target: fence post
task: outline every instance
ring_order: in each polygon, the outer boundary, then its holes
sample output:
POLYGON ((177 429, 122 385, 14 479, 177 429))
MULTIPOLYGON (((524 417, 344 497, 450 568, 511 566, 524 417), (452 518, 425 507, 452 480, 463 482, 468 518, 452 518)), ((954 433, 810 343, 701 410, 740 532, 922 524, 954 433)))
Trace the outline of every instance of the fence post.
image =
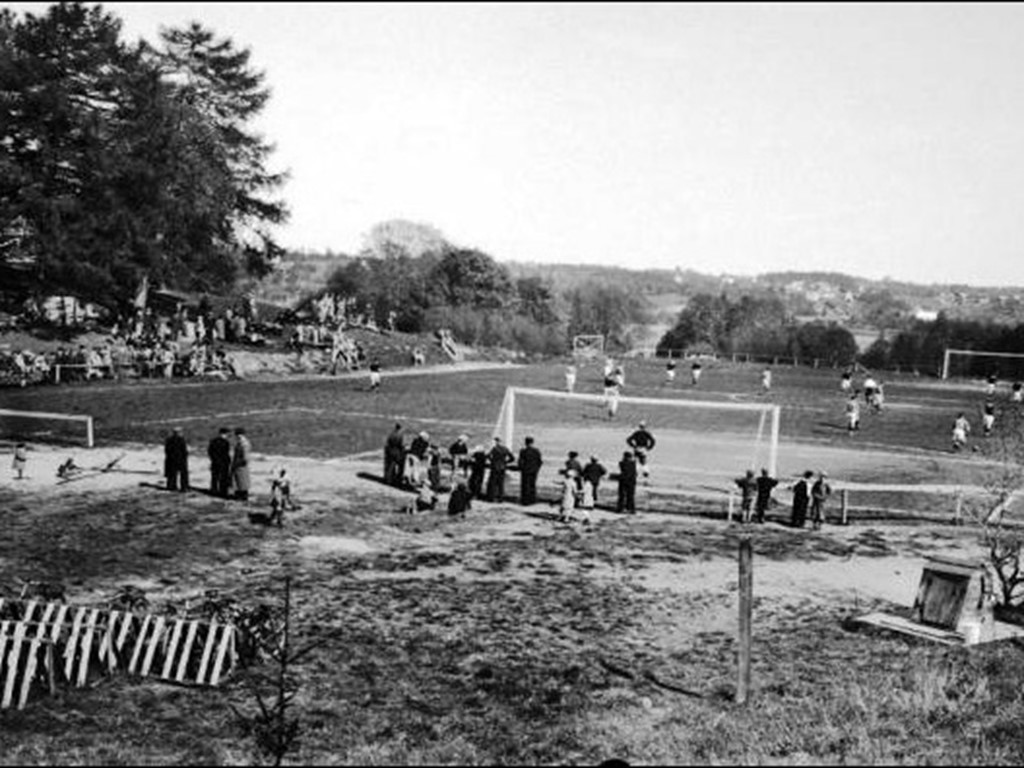
POLYGON ((841 489, 841 525, 848 525, 848 489, 841 489))
POLYGON ((955 494, 955 508, 953 525, 962 525, 962 510, 963 496, 962 491, 958 489, 955 494))
POLYGON ((741 705, 746 705, 749 699, 751 683, 752 598, 752 542, 749 534, 743 534, 739 541, 739 634, 738 680, 736 702, 741 705))
POLYGON ((731 523, 733 519, 734 511, 734 496, 731 490, 728 492, 727 513, 727 522, 731 523))

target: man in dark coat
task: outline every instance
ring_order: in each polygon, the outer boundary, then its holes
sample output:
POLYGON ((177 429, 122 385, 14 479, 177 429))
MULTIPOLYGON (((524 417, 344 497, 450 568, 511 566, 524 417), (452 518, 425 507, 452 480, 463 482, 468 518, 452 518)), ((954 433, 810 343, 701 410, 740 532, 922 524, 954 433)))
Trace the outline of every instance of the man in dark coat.
POLYGON ((517 463, 520 474, 520 503, 525 506, 534 504, 537 498, 536 491, 537 478, 543 462, 541 452, 535 447, 533 436, 527 436, 524 440, 524 447, 520 450, 517 463))
POLYGON ((473 449, 470 455, 470 473, 468 481, 468 490, 473 498, 482 498, 488 458, 486 448, 482 445, 477 445, 473 449))
POLYGON ((174 427, 172 433, 165 439, 165 473, 167 489, 172 491, 179 490, 183 492, 188 490, 189 486, 188 475, 188 446, 180 427, 174 427))
POLYGON ((491 470, 488 477, 486 499, 488 501, 502 501, 504 497, 505 474, 508 466, 514 462, 515 457, 503 443, 501 438, 496 436, 494 440, 494 444, 488 454, 488 462, 491 470))
POLYGON ((767 468, 762 468, 760 476, 756 479, 755 520, 756 523, 764 523, 765 513, 768 509, 771 501, 772 491, 778 483, 778 480, 770 476, 767 468))
POLYGON ((228 498, 230 485, 231 449, 230 431, 226 428, 221 428, 216 436, 209 441, 208 448, 208 456, 210 460, 211 481, 210 494, 224 498, 228 498))
POLYGON ((397 422, 393 429, 386 438, 384 449, 384 482, 389 485, 396 486, 400 485, 405 459, 405 452, 404 437, 401 424, 397 422))
POLYGON ((453 482, 457 474, 464 478, 467 476, 469 463, 468 461, 469 449, 468 441, 469 437, 465 434, 461 434, 457 438, 450 446, 448 450, 452 468, 451 475, 453 482))
POLYGON ((813 476, 813 472, 809 470, 804 472, 803 477, 793 486, 793 499, 791 523, 793 527, 803 528, 806 521, 810 497, 810 480, 813 476))
POLYGON ((744 476, 736 479, 735 482, 741 493, 741 521, 744 523, 749 523, 751 519, 753 501, 757 486, 753 470, 748 469, 744 476))
POLYGON ((606 470, 596 455, 591 455, 590 460, 583 468, 582 473, 583 488, 582 501, 582 507, 585 509, 591 509, 596 506, 598 499, 598 490, 601 479, 606 474, 606 470))
POLYGON ((635 492, 637 481, 637 464, 634 453, 630 451, 625 451, 619 465, 619 469, 617 511, 635 514, 635 492))

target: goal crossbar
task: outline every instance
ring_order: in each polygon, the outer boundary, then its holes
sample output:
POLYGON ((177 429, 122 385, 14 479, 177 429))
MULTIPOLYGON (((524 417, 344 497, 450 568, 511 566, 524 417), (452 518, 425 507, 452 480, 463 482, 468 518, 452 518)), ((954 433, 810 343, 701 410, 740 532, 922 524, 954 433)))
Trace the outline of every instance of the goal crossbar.
MULTIPOLYGON (((771 420, 769 443, 769 470, 773 477, 776 473, 781 411, 781 406, 776 405, 749 403, 732 403, 676 398, 672 399, 628 396, 618 396, 619 404, 628 404, 666 407, 692 407, 715 410, 766 414, 770 414, 771 420)), ((608 398, 601 394, 579 393, 570 393, 558 390, 516 387, 507 387, 496 427, 495 434, 503 439, 506 445, 512 445, 515 419, 515 401, 517 395, 533 396, 579 402, 606 403, 608 398)))
POLYGON ((949 378, 949 372, 951 356, 956 355, 961 355, 969 357, 990 357, 1015 359, 1024 360, 1024 354, 1020 353, 993 352, 978 350, 952 349, 947 347, 944 352, 943 362, 941 374, 941 378, 945 380, 949 378))
POLYGON ((8 409, 0 409, 0 416, 4 416, 20 418, 34 418, 50 420, 60 420, 85 423, 86 431, 87 447, 91 448, 94 447, 94 438, 93 417, 88 415, 65 414, 45 412, 12 410, 8 409))

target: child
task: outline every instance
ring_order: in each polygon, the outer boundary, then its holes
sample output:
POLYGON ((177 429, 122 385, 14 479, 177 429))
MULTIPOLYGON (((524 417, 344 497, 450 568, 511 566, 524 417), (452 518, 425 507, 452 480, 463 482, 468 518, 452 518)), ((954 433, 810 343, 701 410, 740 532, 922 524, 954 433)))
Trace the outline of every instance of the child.
POLYGON ((23 442, 18 442, 15 447, 14 451, 12 467, 17 474, 17 480, 24 479, 24 471, 27 461, 27 445, 23 442))
POLYGON ((571 364, 566 367, 565 376, 565 381, 566 391, 570 394, 574 392, 577 376, 577 369, 575 365, 571 364))
POLYGON ((405 507, 405 511, 410 514, 427 511, 431 511, 435 509, 438 498, 427 483, 424 482, 420 484, 415 500, 405 507))
POLYGON ((741 492, 741 518, 743 523, 749 523, 751 519, 752 504, 757 488, 753 470, 748 469, 743 477, 735 479, 735 483, 741 492))
POLYGON ((270 523, 276 523, 280 528, 283 523, 283 513, 284 509, 293 510, 297 508, 292 500, 290 492, 290 480, 287 476, 286 468, 280 468, 278 476, 271 480, 271 514, 270 523))
POLYGON ((562 482, 559 511, 559 522, 568 522, 572 516, 576 506, 578 490, 577 481, 578 473, 573 469, 566 469, 564 473, 564 478, 562 482))

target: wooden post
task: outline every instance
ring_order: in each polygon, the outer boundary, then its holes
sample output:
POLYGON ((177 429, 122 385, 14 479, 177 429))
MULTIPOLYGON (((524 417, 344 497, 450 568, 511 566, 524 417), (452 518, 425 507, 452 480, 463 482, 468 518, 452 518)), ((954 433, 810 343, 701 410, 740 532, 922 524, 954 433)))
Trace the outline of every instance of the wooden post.
POLYGON ((848 489, 841 489, 841 525, 848 525, 849 522, 848 517, 848 489))
POLYGON ((734 496, 731 490, 728 494, 727 513, 727 522, 731 523, 733 519, 734 509, 734 496))
POLYGON ((955 497, 955 510, 953 523, 956 525, 962 525, 962 516, 963 494, 961 490, 957 490, 955 497))
POLYGON ((752 586, 753 582, 752 561, 752 542, 749 534, 745 534, 740 537, 739 546, 739 637, 738 678, 736 702, 745 706, 748 702, 751 685, 751 648, 752 626, 752 586))

